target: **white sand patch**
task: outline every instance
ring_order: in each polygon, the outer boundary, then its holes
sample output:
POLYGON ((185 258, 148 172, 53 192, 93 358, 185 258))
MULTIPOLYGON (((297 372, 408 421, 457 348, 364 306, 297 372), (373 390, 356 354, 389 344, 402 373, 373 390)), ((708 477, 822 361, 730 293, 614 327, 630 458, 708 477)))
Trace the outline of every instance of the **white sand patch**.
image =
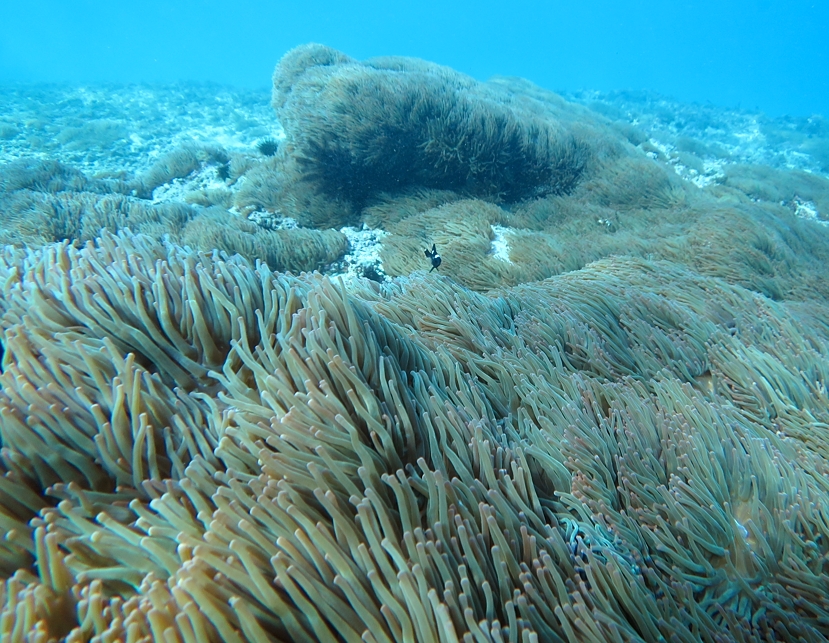
POLYGON ((646 152, 647 157, 657 161, 661 156, 680 178, 702 188, 717 182, 724 177, 723 167, 725 166, 725 161, 718 159, 703 159, 703 171, 691 168, 682 163, 679 154, 673 145, 663 143, 651 137, 648 143, 659 152, 646 152))
POLYGON ((808 154, 792 150, 784 150, 782 154, 785 158, 785 162, 784 166, 788 169, 793 170, 801 170, 810 173, 814 172, 808 167, 813 161, 812 157, 808 154))
POLYGON ((391 281, 390 277, 385 274, 380 256, 382 248, 382 240, 388 233, 379 229, 371 229, 364 224, 362 228, 348 227, 342 227, 339 231, 346 236, 349 246, 348 252, 343 259, 330 267, 333 274, 348 277, 365 277, 378 281, 391 281))
POLYGON ((218 178, 215 166, 206 165, 185 177, 174 179, 154 189, 152 196, 152 203, 186 202, 186 197, 189 193, 201 190, 228 189, 226 183, 218 178))
POLYGON ((829 221, 823 220, 819 218, 819 213, 814 202, 803 200, 796 196, 793 201, 792 204, 795 210, 794 212, 797 217, 804 219, 813 221, 824 226, 829 226, 829 221))
POLYGON ((509 257, 509 244, 507 235, 511 233, 511 229, 507 227, 496 225, 491 226, 494 237, 490 248, 489 255, 496 259, 508 263, 512 263, 509 257))
POLYGON ((760 124, 756 116, 753 116, 748 118, 744 125, 743 131, 737 130, 733 132, 733 136, 741 142, 744 147, 758 147, 766 145, 766 138, 760 128, 760 124))
MULTIPOLYGON (((297 220, 293 218, 284 216, 278 212, 254 211, 249 214, 247 218, 261 227, 270 230, 284 230, 295 229, 299 227, 297 220)), ((241 215, 236 207, 228 209, 230 213, 241 215)))
POLYGON ((726 164, 723 160, 719 159, 716 160, 708 159, 703 161, 703 172, 699 172, 694 169, 688 169, 687 174, 684 178, 700 188, 704 188, 712 184, 717 183, 726 176, 723 169, 726 164))

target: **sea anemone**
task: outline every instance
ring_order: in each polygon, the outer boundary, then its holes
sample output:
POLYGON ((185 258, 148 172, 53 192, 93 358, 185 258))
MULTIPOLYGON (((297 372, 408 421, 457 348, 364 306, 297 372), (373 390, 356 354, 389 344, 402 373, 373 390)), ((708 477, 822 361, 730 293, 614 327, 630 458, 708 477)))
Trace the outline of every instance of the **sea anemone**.
POLYGON ((315 641, 399 642, 406 641, 826 641, 827 490, 827 330, 780 303, 668 262, 612 257, 558 277, 481 296, 442 276, 422 272, 388 285, 279 273, 241 257, 206 253, 122 231, 80 246, 63 242, 38 249, 7 248, 0 257, 0 324, 5 352, 0 380, 0 575, 0 640, 315 641))

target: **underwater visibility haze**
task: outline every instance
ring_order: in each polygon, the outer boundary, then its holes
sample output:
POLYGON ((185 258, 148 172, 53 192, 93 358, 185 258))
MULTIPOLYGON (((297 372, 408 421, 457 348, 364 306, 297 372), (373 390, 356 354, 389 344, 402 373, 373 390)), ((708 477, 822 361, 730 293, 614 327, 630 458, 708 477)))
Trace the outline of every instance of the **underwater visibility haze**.
POLYGON ((0 640, 12 642, 341 642, 388 643, 819 642, 829 640, 829 240, 829 8, 816 2, 420 2, 4 2, 0 27, 0 640))

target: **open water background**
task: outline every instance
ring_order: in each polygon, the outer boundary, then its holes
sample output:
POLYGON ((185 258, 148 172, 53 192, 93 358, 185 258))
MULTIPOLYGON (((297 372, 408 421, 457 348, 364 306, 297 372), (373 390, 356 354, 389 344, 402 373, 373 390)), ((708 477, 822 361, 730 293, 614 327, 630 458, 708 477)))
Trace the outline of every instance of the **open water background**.
POLYGON ((494 74, 521 76, 554 91, 645 89, 683 101, 764 112, 770 116, 829 114, 829 3, 812 0, 759 0, 515 1, 475 0, 392 2, 387 0, 275 2, 203 0, 143 0, 123 2, 96 0, 0 0, 0 84, 12 81, 69 83, 210 81, 242 88, 266 88, 276 61, 293 46, 312 41, 332 46, 358 59, 382 55, 415 56, 443 64, 483 80, 494 74))

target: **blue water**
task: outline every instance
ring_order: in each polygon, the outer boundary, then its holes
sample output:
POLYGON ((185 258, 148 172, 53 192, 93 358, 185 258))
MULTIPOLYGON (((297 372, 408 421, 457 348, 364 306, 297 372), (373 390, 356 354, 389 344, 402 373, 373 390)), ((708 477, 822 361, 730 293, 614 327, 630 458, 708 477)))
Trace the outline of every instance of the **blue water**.
POLYGON ((375 1, 236 2, 213 0, 145 0, 126 2, 95 0, 0 1, 0 82, 12 80, 61 82, 206 80, 243 87, 267 87, 275 62, 291 47, 313 40, 337 48, 358 59, 389 54, 415 56, 444 64, 483 80, 494 74, 523 76, 550 90, 581 90, 648 89, 685 101, 761 110, 772 116, 829 114, 829 2, 813 0, 718 0, 684 1, 669 0, 549 2, 480 0, 399 2, 375 1))

